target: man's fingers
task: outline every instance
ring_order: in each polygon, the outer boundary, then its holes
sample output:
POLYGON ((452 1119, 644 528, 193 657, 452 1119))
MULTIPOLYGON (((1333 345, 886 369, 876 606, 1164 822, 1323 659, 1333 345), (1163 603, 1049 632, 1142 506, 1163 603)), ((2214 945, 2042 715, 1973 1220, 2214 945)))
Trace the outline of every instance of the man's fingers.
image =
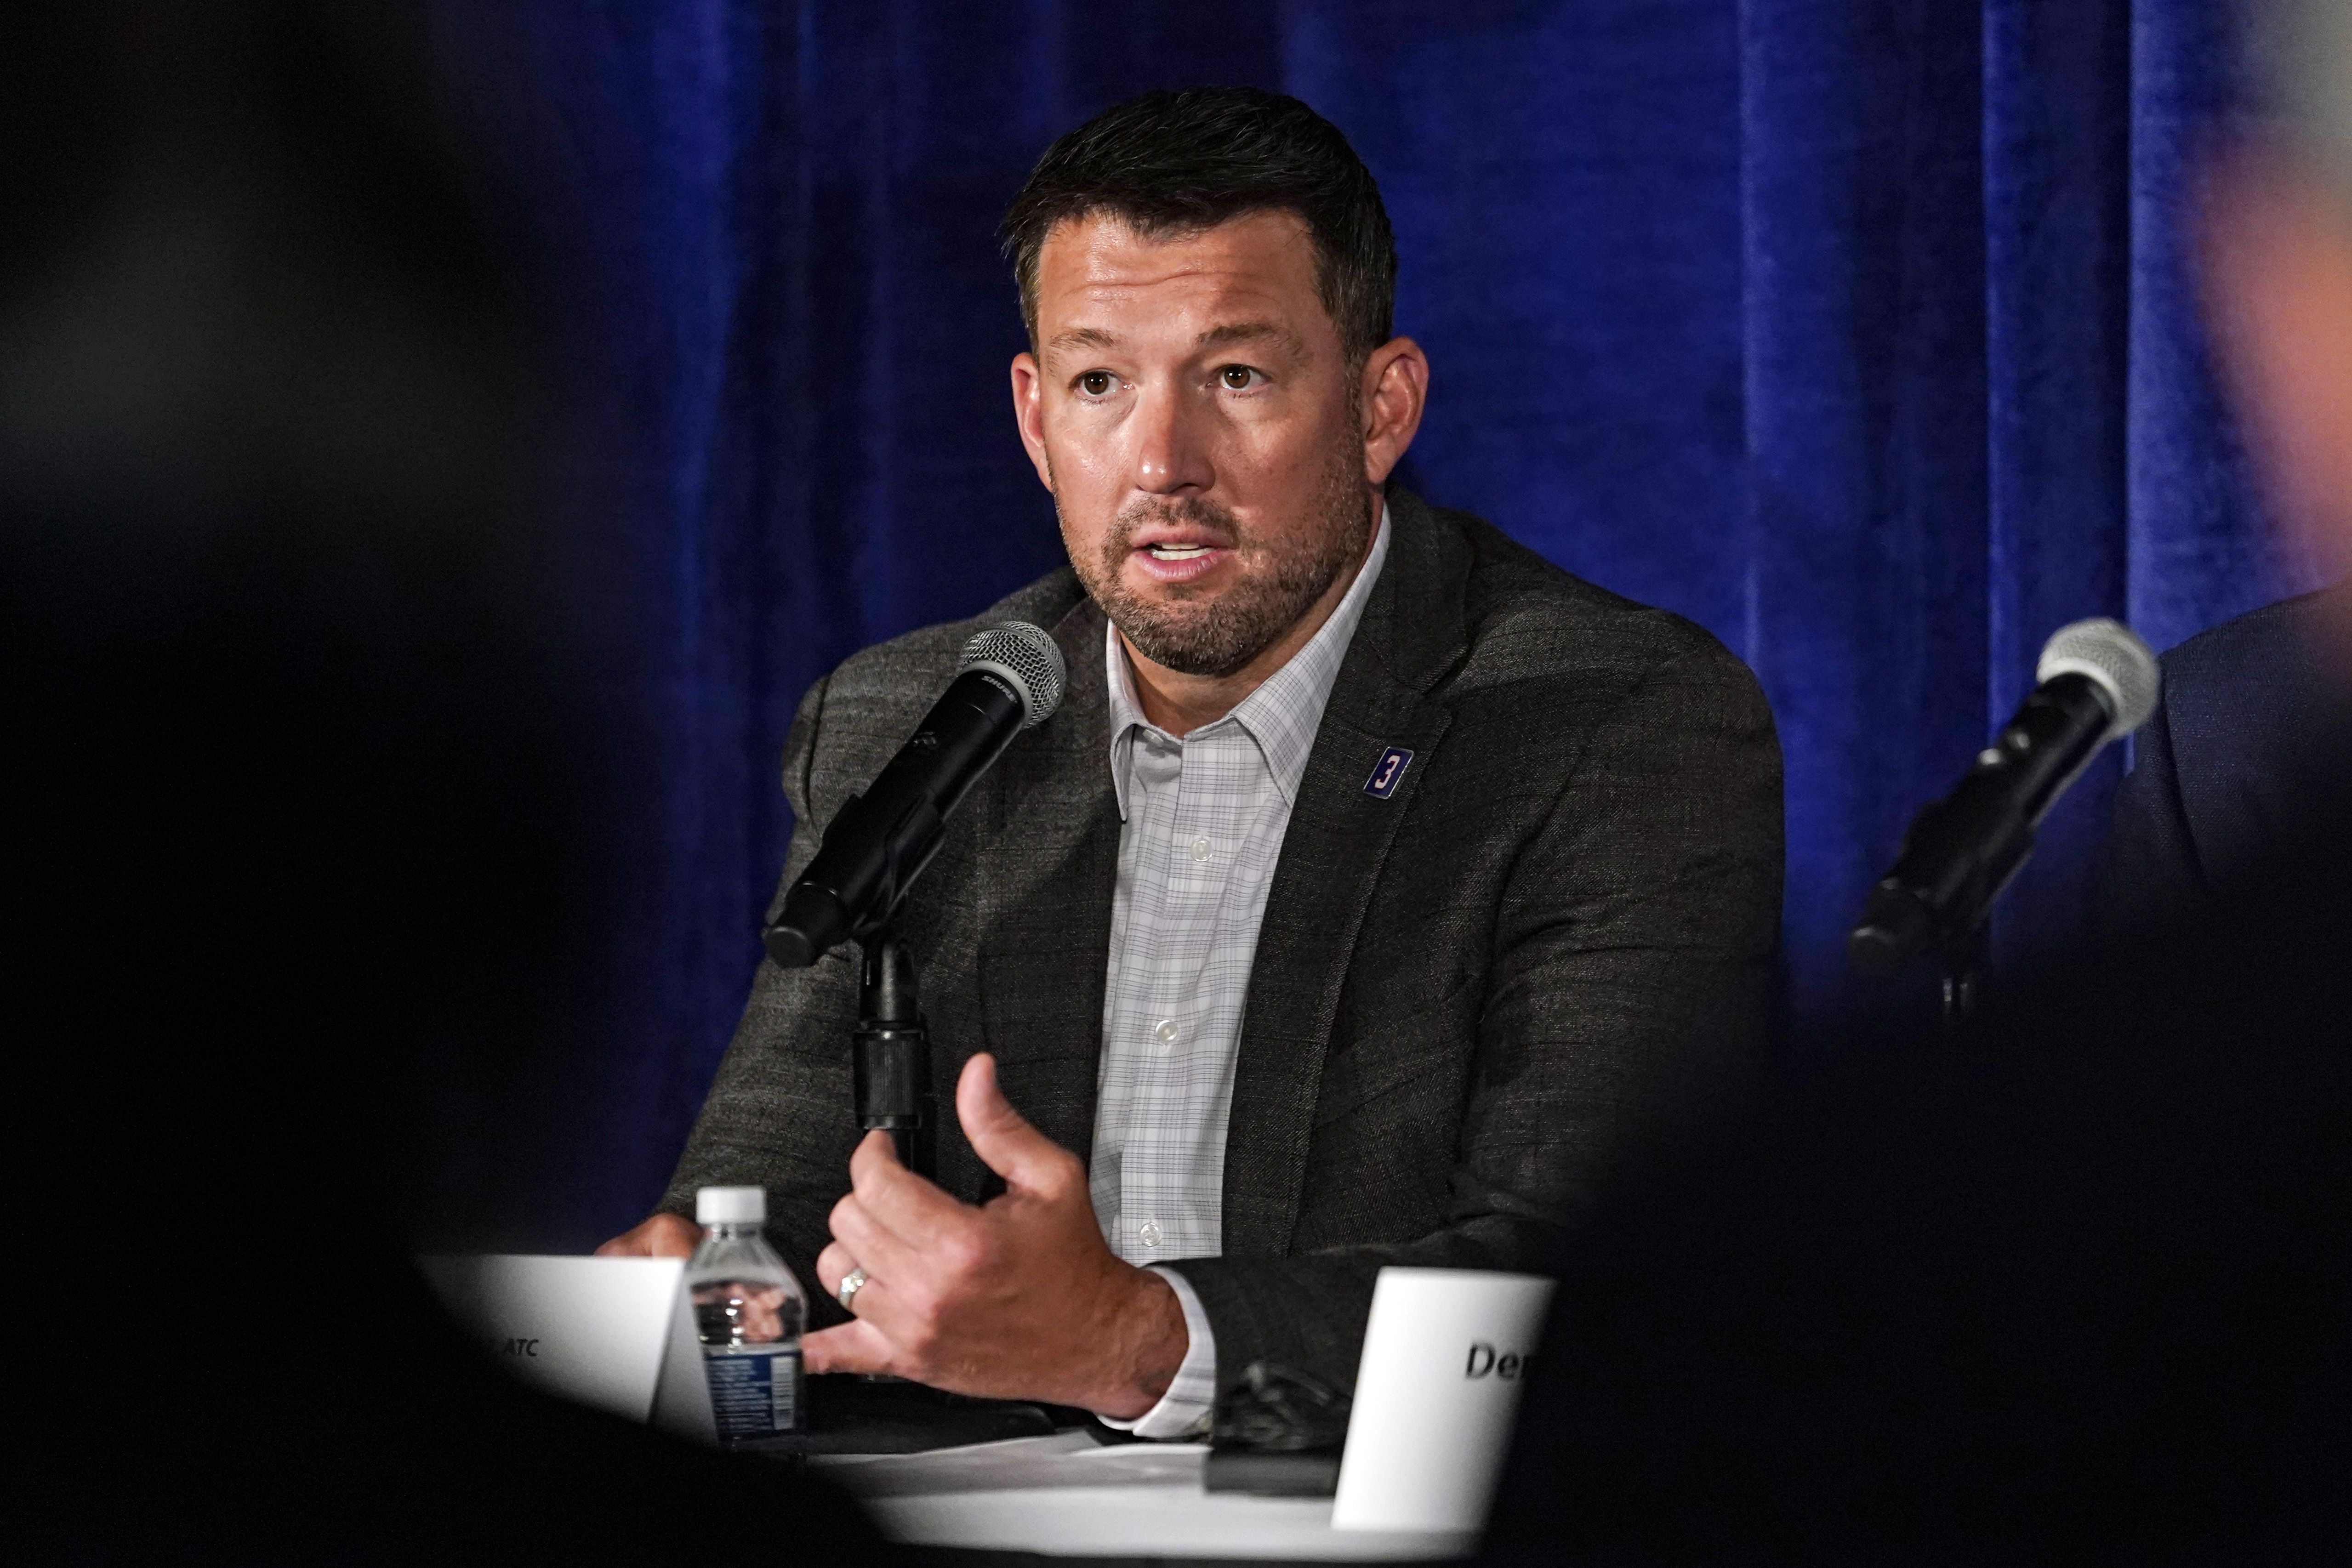
POLYGON ((806 1373, 885 1373, 892 1370, 892 1351, 888 1342, 871 1325, 859 1320, 806 1335, 803 1341, 803 1366, 806 1373))
POLYGON ((888 1134, 877 1130, 862 1140, 853 1154, 850 1168, 854 1192, 872 1220, 892 1231, 908 1246, 920 1250, 935 1245, 948 1230, 969 1220, 971 1211, 929 1181, 908 1170, 898 1161, 888 1134))
POLYGON ((827 1245, 820 1253, 814 1265, 818 1282, 827 1294, 837 1301, 841 1281, 857 1263, 856 1257, 838 1241, 827 1245))
POLYGON ((959 1117, 971 1146, 988 1167, 1005 1179, 1010 1187, 1045 1192, 1058 1191, 1075 1169, 1074 1157, 1032 1126, 1003 1096, 992 1055, 983 1052, 970 1058, 961 1074, 955 1095, 959 1117))
POLYGON ((677 1215, 658 1214, 596 1249, 595 1257, 690 1257, 700 1239, 700 1228, 677 1215))
POLYGON ((928 1267, 925 1251, 908 1245, 895 1231, 874 1218, 855 1191, 838 1201, 829 1218, 830 1231, 839 1246, 845 1248, 853 1261, 843 1268, 863 1264, 870 1273, 904 1279, 914 1278, 928 1267))
POLYGON ((862 1267, 867 1270, 869 1282, 854 1294, 850 1312, 866 1316, 875 1286, 887 1275, 903 1280, 919 1278, 922 1264, 919 1257, 894 1269, 885 1265, 876 1256, 837 1240, 828 1245, 820 1254, 815 1266, 818 1281, 827 1295, 838 1301, 841 1283, 853 1270, 862 1267))

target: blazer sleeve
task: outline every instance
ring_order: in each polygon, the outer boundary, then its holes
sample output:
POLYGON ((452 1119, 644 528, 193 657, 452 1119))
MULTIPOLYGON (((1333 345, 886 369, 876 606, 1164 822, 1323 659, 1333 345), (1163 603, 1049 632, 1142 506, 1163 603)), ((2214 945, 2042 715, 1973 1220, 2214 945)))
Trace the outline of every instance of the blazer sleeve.
POLYGON ((1782 843, 1781 763, 1769 707, 1748 670, 1712 641, 1652 669, 1602 721, 1505 880, 1483 995, 1465 1002, 1473 1043, 1469 1083, 1439 1228, 1405 1241, 1307 1251, 1276 1259, 1218 1258, 1170 1263, 1193 1285, 1216 1336, 1220 1392, 1261 1358, 1309 1371, 1341 1388, 1352 1385, 1373 1284, 1381 1266, 1403 1264, 1548 1272, 1564 1239, 1618 1175, 1696 1135, 1753 1083, 1766 1032, 1780 898, 1782 843))
MULTIPOLYGON (((851 1058, 845 1042, 856 1022, 857 979, 853 965, 835 952, 803 970, 785 971, 763 956, 758 963, 746 1007, 657 1210, 691 1216, 698 1186, 757 1184, 768 1188, 768 1235, 809 1290, 817 1324, 846 1316, 814 1287, 814 1262, 829 1239, 828 1215, 845 1186, 845 1173, 857 1137, 852 1115, 851 1058)), ((788 737, 783 759, 783 789, 796 822, 769 918, 780 912, 783 894, 814 856, 824 827, 811 794, 831 677, 805 695, 788 737)))

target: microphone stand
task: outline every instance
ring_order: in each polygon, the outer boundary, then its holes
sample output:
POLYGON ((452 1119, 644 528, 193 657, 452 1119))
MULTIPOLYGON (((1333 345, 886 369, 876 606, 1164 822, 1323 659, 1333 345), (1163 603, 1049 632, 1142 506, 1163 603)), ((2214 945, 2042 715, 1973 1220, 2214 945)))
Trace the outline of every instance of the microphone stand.
POLYGON ((1941 1020, 1947 1031, 1956 1031, 1967 1024, 1979 1009, 1991 973, 1990 944, 1986 922, 1980 920, 1965 935, 1953 942, 1940 953, 1937 960, 1940 984, 1941 1020))
MULTIPOLYGON (((895 915, 862 939, 860 1023, 851 1035, 855 1105, 862 1129, 888 1131, 899 1164, 928 1180, 936 1180, 933 1088, 927 1024, 919 1009, 916 972, 908 946, 896 929, 895 915)), ((857 1380, 861 1385, 904 1385, 904 1380, 887 1374, 864 1374, 857 1380)))
POLYGON ((919 1007, 916 972, 910 955, 892 920, 864 938, 859 1025, 852 1033, 855 1103, 862 1129, 889 1131, 899 1163, 927 1179, 936 1179, 935 1103, 927 1025, 919 1007))

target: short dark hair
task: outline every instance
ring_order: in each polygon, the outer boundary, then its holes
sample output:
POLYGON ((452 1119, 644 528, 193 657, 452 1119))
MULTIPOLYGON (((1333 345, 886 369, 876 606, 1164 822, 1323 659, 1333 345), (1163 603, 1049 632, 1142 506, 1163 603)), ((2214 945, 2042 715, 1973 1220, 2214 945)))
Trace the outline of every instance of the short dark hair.
POLYGON ((1396 260, 1392 232, 1375 181, 1338 128, 1295 98, 1250 88, 1192 88, 1150 91, 1120 103, 1057 140, 1044 154, 1005 215, 999 233, 1019 285, 1024 326, 1036 345, 1038 258, 1047 235, 1063 220, 1113 215, 1151 238, 1196 233, 1247 213, 1290 210, 1304 220, 1316 249, 1318 291, 1350 359, 1358 363, 1391 336, 1396 260))

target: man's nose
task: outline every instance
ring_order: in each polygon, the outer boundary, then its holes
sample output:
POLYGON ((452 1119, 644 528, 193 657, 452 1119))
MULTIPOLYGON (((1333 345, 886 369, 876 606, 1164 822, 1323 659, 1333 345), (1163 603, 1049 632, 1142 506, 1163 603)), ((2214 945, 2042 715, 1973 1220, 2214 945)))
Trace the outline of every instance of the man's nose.
POLYGON ((1153 495, 1171 495, 1210 488, 1213 479, 1200 414, 1178 387, 1165 384, 1145 391, 1137 412, 1138 423, 1132 483, 1139 491, 1153 495))

